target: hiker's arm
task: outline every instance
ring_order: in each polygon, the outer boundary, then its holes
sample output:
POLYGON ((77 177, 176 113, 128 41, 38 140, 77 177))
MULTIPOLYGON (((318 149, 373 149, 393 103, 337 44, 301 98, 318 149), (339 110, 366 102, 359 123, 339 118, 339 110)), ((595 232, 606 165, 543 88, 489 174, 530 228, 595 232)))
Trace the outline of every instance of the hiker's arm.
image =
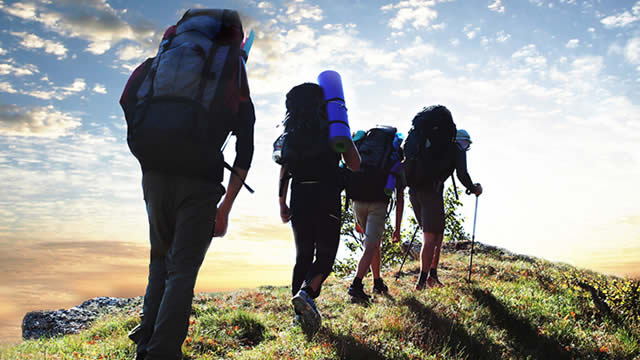
POLYGON ((351 145, 347 151, 341 154, 346 165, 350 170, 354 171, 358 171, 360 167, 360 162, 361 160, 360 155, 353 141, 351 141, 351 145))
POLYGON ((225 235, 227 230, 229 213, 248 173, 252 160, 254 149, 254 140, 253 135, 254 131, 255 115, 253 105, 250 100, 240 105, 239 113, 238 117, 240 125, 234 132, 237 138, 236 145, 236 157, 234 161, 233 170, 230 176, 228 186, 223 200, 217 210, 214 237, 221 237, 225 235))
POLYGON ((455 162, 456 166, 456 173, 458 178, 463 185, 470 191, 474 193, 478 190, 476 186, 472 181, 469 174, 468 175, 466 156, 466 152, 456 147, 455 157, 456 156, 455 162))
POLYGON ((234 166, 233 169, 238 174, 231 173, 226 193, 224 199, 218 208, 216 214, 216 220, 215 224, 214 237, 223 237, 227 231, 229 214, 236 198, 248 173, 248 169, 244 169, 234 166))
POLYGON ((280 175, 278 183, 279 189, 279 193, 280 215, 283 223, 287 223, 291 218, 290 209, 287 204, 286 201, 289 184, 289 179, 285 178, 286 174, 286 171, 284 166, 281 167, 280 175))

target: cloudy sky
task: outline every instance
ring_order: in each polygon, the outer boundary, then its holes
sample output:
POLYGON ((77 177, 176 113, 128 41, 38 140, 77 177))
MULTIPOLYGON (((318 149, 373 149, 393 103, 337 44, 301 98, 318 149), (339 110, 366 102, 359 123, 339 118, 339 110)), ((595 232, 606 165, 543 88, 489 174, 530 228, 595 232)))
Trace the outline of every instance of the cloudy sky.
MULTIPOLYGON (((190 7, 234 8, 241 12, 245 30, 253 29, 257 35, 248 65, 253 100, 256 105, 256 153, 248 181, 257 191, 253 196, 242 192, 234 208, 228 238, 215 240, 206 262, 214 279, 214 264, 232 259, 239 269, 237 278, 245 278, 244 267, 273 266, 272 277, 285 284, 294 251, 289 226, 280 224, 276 198, 278 169, 271 159, 271 146, 284 113, 284 95, 293 85, 314 80, 322 70, 333 69, 342 75, 352 129, 364 129, 380 124, 394 125, 406 134, 413 115, 424 106, 443 103, 450 109, 459 128, 468 129, 474 142, 468 157, 471 179, 484 185, 485 193, 479 198, 476 240, 520 252, 619 274, 631 274, 640 267, 640 165, 640 1, 524 0, 456 0, 254 1, 250 0, 183 2, 105 0, 0 0, 0 185, 0 253, 11 254, 0 270, 24 269, 23 263, 63 263, 68 255, 83 259, 92 247, 109 258, 101 269, 108 269, 117 259, 141 261, 146 261, 147 228, 138 165, 126 146, 126 127, 118 99, 131 70, 144 59, 155 54, 162 32, 190 7)), ((464 213, 471 233, 474 199, 464 196, 464 213)), ((142 293, 145 276, 141 273, 132 287, 142 293)))

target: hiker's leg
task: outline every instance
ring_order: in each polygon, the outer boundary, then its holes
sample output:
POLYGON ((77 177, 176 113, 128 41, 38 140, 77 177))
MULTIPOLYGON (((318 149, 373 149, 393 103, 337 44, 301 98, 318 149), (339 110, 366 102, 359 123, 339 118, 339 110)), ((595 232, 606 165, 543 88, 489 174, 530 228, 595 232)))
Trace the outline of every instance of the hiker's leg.
POLYGON ((381 265, 381 245, 382 239, 378 242, 371 264, 371 268, 372 274, 374 279, 380 279, 381 277, 380 269, 381 265))
POLYGON ((172 206, 165 206, 172 203, 174 194, 168 184, 171 180, 166 175, 147 171, 143 176, 143 191, 148 215, 150 244, 150 258, 148 282, 143 302, 143 315, 138 334, 135 335, 137 346, 137 354, 146 354, 148 343, 152 335, 161 301, 165 288, 165 283, 167 275, 166 258, 173 236, 175 220, 175 213, 172 206))
POLYGON ((314 229, 315 237, 315 260, 311 266, 306 279, 302 287, 308 289, 312 298, 318 297, 320 293, 322 284, 331 272, 338 249, 340 237, 340 227, 341 223, 339 210, 326 215, 320 216, 315 223, 314 229))
POLYGON ((314 242, 314 230, 312 221, 302 216, 303 214, 296 214, 291 220, 295 244, 296 246, 296 261, 293 269, 291 290, 294 297, 301 288, 313 261, 315 249, 314 242))
POLYGON ((148 346, 148 354, 147 359, 154 360, 163 359, 181 359, 181 345, 187 336, 189 318, 192 306, 193 292, 197 275, 211 241, 214 225, 217 204, 221 196, 220 185, 193 178, 176 177, 176 212, 176 226, 174 238, 167 259, 167 268, 168 274, 164 292, 153 334, 148 346))
POLYGON ((435 240, 435 246, 433 260, 431 264, 431 269, 437 269, 438 267, 440 256, 443 239, 443 234, 442 233, 438 234, 435 240))
POLYGON ((438 234, 430 232, 423 232, 423 244, 421 252, 421 271, 428 274, 430 269, 431 264, 433 259, 436 242, 436 237, 437 239, 438 234))
MULTIPOLYGON (((364 247, 364 251, 357 268, 356 277, 362 279, 366 276, 373 259, 378 249, 379 244, 384 232, 387 202, 359 202, 359 209, 366 207, 366 211, 361 209, 361 213, 365 213, 367 217, 363 216, 362 222, 366 224, 363 229, 365 232, 364 247)), ((354 211, 357 209, 354 201, 354 211)))
POLYGON ((434 256, 430 265, 430 269, 437 269, 439 262, 444 230, 445 228, 445 219, 444 206, 443 193, 444 185, 442 185, 434 195, 430 202, 432 205, 432 218, 427 230, 436 234, 434 256))

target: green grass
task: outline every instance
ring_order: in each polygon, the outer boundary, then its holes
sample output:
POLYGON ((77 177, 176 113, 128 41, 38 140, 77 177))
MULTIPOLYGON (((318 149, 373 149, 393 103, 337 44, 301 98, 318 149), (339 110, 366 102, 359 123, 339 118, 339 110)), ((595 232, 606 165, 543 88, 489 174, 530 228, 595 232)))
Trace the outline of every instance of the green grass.
MULTIPOLYGON (((637 300, 638 286, 636 281, 614 278, 540 260, 527 261, 494 253, 482 253, 475 256, 474 277, 471 283, 466 282, 468 256, 446 252, 441 261, 440 278, 448 286, 416 292, 413 288, 419 270, 416 262, 405 265, 406 273, 395 283, 391 271, 384 274, 391 291, 388 296, 376 296, 370 305, 351 303, 346 293, 349 281, 329 277, 317 304, 323 316, 323 326, 315 336, 308 338, 299 328, 292 325, 293 312, 290 303, 290 290, 285 287, 268 287, 224 293, 197 294, 188 335, 183 347, 185 359, 486 359, 640 359, 640 321, 637 300)), ((132 359, 136 348, 127 338, 127 332, 138 323, 137 310, 104 316, 83 333, 51 339, 43 339, 0 348, 0 359, 132 359)), ((366 278, 366 290, 370 292, 371 278, 366 278)))

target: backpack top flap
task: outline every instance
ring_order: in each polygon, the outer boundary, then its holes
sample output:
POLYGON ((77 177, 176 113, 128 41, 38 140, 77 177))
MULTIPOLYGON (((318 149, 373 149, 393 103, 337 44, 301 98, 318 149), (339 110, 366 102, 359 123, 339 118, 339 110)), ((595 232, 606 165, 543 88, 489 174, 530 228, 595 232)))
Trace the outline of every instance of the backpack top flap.
POLYGON ((245 84, 232 81, 237 78, 246 81, 240 56, 240 46, 243 36, 239 17, 235 11, 227 10, 197 9, 188 10, 176 26, 176 31, 162 41, 150 72, 138 92, 139 102, 154 98, 190 102, 201 107, 205 111, 212 111, 215 103, 223 103, 236 112, 238 103, 228 105, 226 97, 217 96, 222 92, 238 93, 229 88, 229 83, 234 84, 237 89, 245 84))
POLYGON ((397 129, 389 126, 378 126, 371 129, 367 132, 365 137, 357 141, 356 145, 361 156, 361 167, 366 170, 371 169, 381 170, 383 172, 388 172, 388 171, 392 165, 389 160, 393 149, 393 145, 397 129))

